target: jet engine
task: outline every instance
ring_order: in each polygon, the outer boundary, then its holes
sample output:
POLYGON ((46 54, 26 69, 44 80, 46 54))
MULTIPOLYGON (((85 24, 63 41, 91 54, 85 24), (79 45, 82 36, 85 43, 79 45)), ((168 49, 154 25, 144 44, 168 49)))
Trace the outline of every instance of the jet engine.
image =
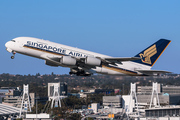
POLYGON ((76 65, 76 59, 75 59, 70 56, 63 56, 60 61, 62 64, 67 65, 76 65))
POLYGON ((100 66, 101 64, 101 60, 94 57, 86 57, 85 62, 85 64, 95 66, 100 66))
POLYGON ((58 67, 58 65, 50 61, 46 60, 45 63, 46 65, 54 67, 58 67))

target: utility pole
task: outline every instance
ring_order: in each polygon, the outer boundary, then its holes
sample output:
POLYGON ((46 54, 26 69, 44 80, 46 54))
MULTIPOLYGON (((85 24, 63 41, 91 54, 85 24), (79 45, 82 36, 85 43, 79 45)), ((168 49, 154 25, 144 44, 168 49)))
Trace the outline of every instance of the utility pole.
POLYGON ((124 83, 123 85, 123 96, 124 94, 124 83))
POLYGON ((36 120, 37 120, 37 97, 36 99, 36 120))

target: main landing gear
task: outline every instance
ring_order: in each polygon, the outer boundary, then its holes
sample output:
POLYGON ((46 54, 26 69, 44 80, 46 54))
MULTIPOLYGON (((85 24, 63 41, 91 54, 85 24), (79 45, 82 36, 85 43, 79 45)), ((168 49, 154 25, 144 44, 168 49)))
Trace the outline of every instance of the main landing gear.
POLYGON ((11 52, 13 53, 13 56, 11 56, 11 59, 14 59, 16 52, 15 51, 11 52))

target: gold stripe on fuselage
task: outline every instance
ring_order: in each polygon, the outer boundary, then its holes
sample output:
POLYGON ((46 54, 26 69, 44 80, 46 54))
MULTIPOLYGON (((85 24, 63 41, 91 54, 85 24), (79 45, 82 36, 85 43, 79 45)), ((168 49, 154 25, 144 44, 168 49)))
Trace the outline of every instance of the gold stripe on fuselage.
POLYGON ((118 72, 125 74, 127 74, 133 76, 137 76, 139 74, 129 71, 123 70, 118 68, 105 66, 106 65, 102 65, 102 67, 108 69, 118 72))

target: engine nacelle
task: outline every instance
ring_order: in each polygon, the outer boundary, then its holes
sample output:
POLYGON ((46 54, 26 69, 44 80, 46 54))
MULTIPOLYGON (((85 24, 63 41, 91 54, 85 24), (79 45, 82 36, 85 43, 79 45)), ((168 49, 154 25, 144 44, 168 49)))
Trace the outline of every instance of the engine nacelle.
POLYGON ((101 64, 101 60, 94 57, 86 57, 85 62, 85 64, 95 66, 100 66, 101 64))
POLYGON ((46 65, 54 67, 58 67, 58 65, 50 61, 46 60, 45 63, 46 65))
POLYGON ((67 65, 76 65, 76 59, 75 59, 70 56, 63 56, 60 61, 62 64, 67 65))

